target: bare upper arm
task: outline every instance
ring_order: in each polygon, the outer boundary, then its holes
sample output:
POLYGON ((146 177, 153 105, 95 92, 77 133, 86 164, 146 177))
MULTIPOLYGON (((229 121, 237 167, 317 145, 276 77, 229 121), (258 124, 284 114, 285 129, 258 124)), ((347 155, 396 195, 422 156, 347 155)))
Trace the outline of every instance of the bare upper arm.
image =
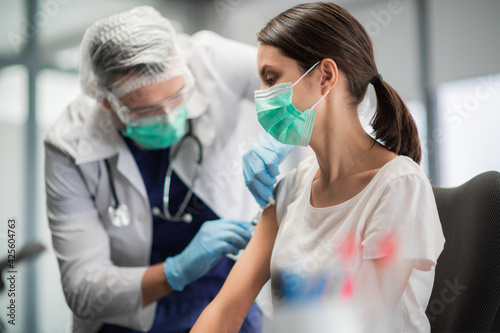
POLYGON ((245 250, 232 269, 219 293, 216 297, 203 312, 193 327, 191 332, 238 332, 249 310, 263 286, 270 277, 270 261, 273 248, 278 229, 276 214, 276 208, 274 205, 264 210, 257 224, 255 232, 245 250))
POLYGON ((218 302, 218 306, 222 306, 225 310, 229 311, 235 315, 244 318, 264 284, 270 279, 270 262, 272 251, 278 228, 276 218, 276 210, 274 205, 264 210, 257 224, 255 232, 245 250, 234 266, 214 302, 218 302))

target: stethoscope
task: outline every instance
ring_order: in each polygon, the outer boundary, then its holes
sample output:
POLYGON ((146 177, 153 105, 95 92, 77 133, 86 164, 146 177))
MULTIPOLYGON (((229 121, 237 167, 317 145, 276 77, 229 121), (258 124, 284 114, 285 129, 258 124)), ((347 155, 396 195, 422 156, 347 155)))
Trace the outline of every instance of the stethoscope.
MULTIPOLYGON (((170 156, 169 165, 167 169, 165 181, 163 203, 163 214, 160 208, 156 207, 152 207, 152 214, 166 220, 189 223, 192 221, 192 215, 185 211, 189 202, 192 197, 195 185, 200 173, 203 155, 203 148, 201 142, 197 136, 193 134, 192 127, 192 121, 188 118, 188 131, 180 140, 176 147, 170 151, 170 156), (198 157, 193 174, 191 185, 185 197, 176 213, 172 215, 169 211, 169 193, 171 181, 173 160, 177 157, 178 152, 183 144, 188 138, 194 140, 198 147, 198 157)), ((105 162, 112 194, 115 204, 108 207, 108 214, 113 226, 118 227, 124 227, 130 225, 130 213, 127 205, 119 202, 116 192, 114 181, 110 170, 109 161, 107 158, 105 162)))

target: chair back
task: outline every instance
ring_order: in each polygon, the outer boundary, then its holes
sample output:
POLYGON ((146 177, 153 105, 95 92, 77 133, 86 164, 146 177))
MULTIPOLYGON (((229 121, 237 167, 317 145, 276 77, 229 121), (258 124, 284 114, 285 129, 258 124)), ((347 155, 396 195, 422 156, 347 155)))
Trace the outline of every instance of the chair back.
POLYGON ((426 313, 431 323, 431 332, 500 332, 500 172, 491 171, 480 174, 461 186, 453 188, 445 188, 433 187, 436 202, 446 242, 443 251, 437 261, 434 285, 426 313))

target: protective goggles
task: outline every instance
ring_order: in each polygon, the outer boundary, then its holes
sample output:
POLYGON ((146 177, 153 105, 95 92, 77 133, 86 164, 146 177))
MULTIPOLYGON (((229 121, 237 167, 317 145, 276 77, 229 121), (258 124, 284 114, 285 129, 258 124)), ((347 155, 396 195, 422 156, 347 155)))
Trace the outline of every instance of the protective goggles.
POLYGON ((178 92, 158 104, 136 107, 129 107, 121 102, 116 96, 110 95, 108 99, 110 101, 111 105, 120 119, 125 124, 135 124, 154 119, 168 119, 168 116, 180 108, 178 106, 186 102, 193 92, 193 87, 185 85, 178 92))

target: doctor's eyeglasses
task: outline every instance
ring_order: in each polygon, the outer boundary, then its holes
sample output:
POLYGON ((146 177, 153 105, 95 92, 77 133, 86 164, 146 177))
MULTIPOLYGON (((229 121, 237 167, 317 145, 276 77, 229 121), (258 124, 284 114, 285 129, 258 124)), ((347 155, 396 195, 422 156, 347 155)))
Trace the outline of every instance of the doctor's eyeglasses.
POLYGON ((112 103, 113 107, 119 116, 121 121, 126 124, 136 121, 161 117, 166 117, 173 113, 181 105, 189 99, 193 89, 190 87, 183 86, 178 92, 158 104, 136 107, 129 107, 125 105, 116 98, 112 103))
POLYGON ((184 101, 188 92, 186 88, 184 87, 172 96, 157 104, 153 105, 144 106, 138 107, 128 108, 124 115, 132 119, 152 117, 164 115, 168 115, 174 108, 184 101))

